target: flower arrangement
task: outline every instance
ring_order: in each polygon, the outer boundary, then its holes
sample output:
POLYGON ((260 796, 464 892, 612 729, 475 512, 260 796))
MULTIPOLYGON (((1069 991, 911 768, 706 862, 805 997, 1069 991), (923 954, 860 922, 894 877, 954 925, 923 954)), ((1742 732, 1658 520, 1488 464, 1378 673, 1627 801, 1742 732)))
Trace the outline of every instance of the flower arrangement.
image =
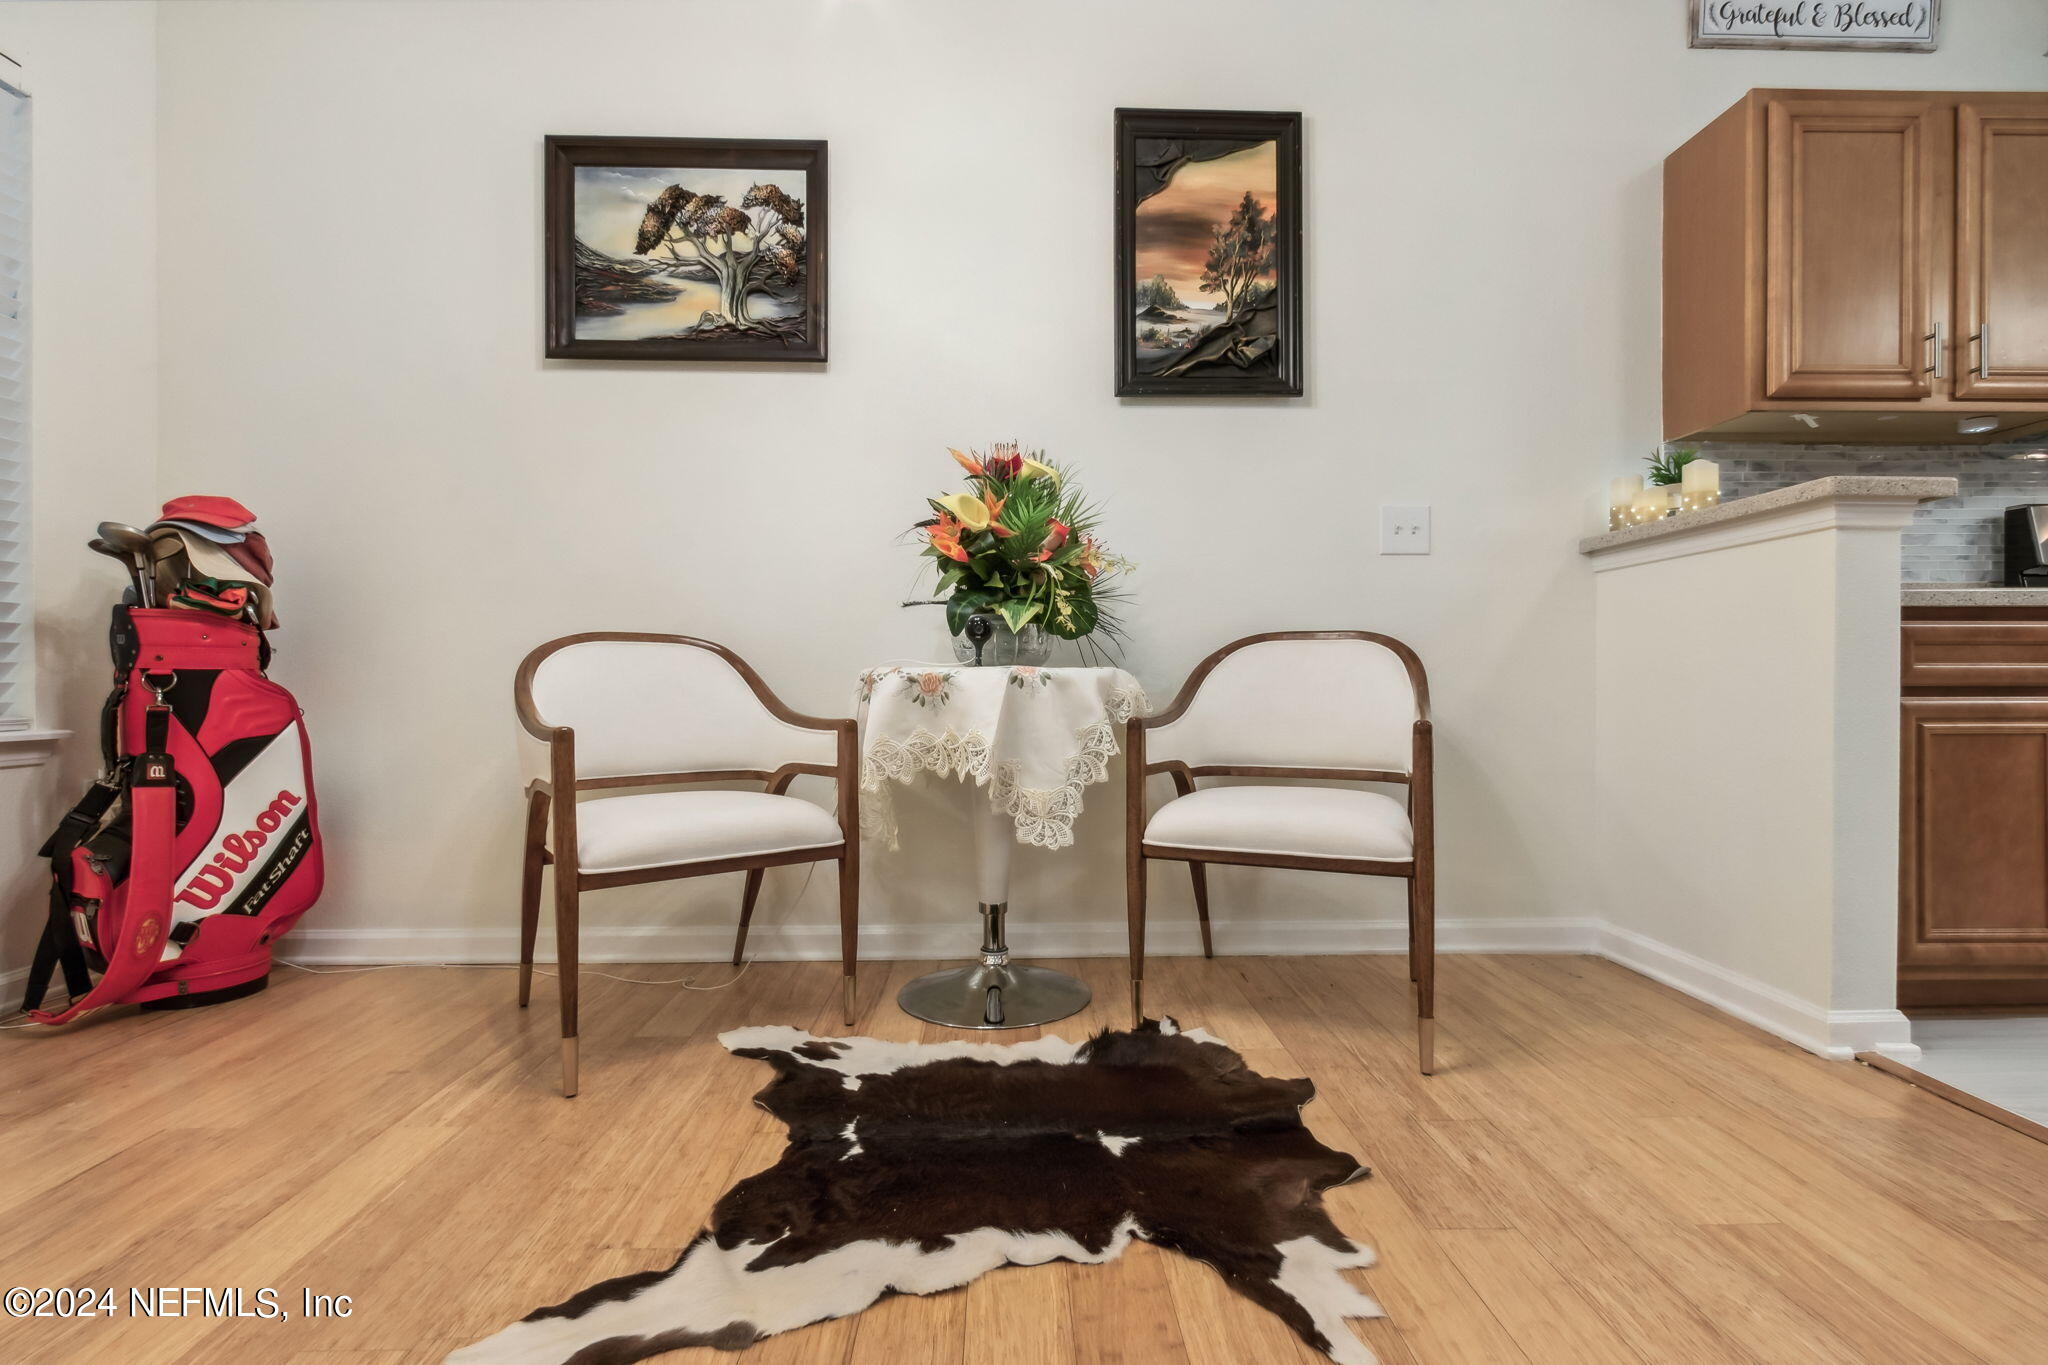
POLYGON ((1078 492, 1064 470, 1011 443, 998 443, 988 453, 948 451, 968 475, 968 491, 928 499, 935 515, 914 524, 939 575, 936 596, 945 606, 949 632, 958 637, 976 612, 993 613, 1014 633, 1035 622, 1055 637, 1077 641, 1096 633, 1115 642, 1122 638, 1113 606, 1124 596, 1115 581, 1135 566, 1108 552, 1097 538, 1098 509, 1078 492))

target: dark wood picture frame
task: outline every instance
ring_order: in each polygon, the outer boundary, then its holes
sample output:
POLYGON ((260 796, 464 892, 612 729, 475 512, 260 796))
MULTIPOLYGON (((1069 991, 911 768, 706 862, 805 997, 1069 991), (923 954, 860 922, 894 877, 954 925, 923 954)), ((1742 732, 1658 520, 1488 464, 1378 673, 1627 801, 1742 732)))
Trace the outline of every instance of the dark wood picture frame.
POLYGON ((1276 112, 1118 108, 1115 112, 1116 172, 1115 220, 1116 396, 1303 395, 1302 115, 1298 112, 1276 112), (1215 370, 1170 377, 1139 373, 1135 322, 1138 177, 1137 143, 1142 139, 1239 139, 1276 142, 1276 186, 1275 297, 1277 304, 1277 371, 1258 374, 1215 370))
POLYGON ((711 139, 549 135, 544 144, 545 228, 545 354, 547 358, 646 361, 731 361, 815 363, 826 361, 828 216, 827 142, 819 140, 711 139), (805 327, 801 340, 776 337, 692 340, 688 338, 577 339, 575 303, 575 170, 588 166, 762 169, 791 169, 804 171, 805 327))

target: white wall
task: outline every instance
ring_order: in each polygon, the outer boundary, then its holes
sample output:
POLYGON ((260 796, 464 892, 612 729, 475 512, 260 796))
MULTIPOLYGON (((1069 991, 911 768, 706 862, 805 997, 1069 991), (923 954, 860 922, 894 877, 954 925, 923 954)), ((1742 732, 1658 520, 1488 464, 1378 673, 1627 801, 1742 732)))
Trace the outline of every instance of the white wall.
POLYGON ((1844 1057, 1873 1048, 1903 1053, 1910 1031, 1896 1003, 1898 783, 1898 566, 1911 500, 1812 503, 1596 555, 1595 809, 1589 863, 1598 870, 1602 952, 1723 1006, 1814 1050, 1844 1057))
POLYGON ((156 9, 146 3, 46 4, 0 3, 0 49, 23 65, 4 72, 33 96, 31 441, 38 725, 75 731, 55 762, 40 767, 0 769, 0 981, 27 960, 43 921, 47 867, 32 854, 97 768, 96 716, 107 678, 106 609, 123 580, 119 568, 83 549, 99 520, 146 518, 154 512, 157 449, 156 9))
MULTIPOLYGON (((843 0, 758 7, 674 3, 184 3, 160 8, 161 492, 232 492, 263 514, 283 571, 278 673, 308 705, 334 873, 314 926, 449 930, 428 952, 510 941, 518 812, 508 695, 513 665, 533 642, 582 628, 682 629, 735 644, 799 707, 842 714, 861 666, 936 645, 936 623, 893 606, 917 587, 914 556, 895 534, 952 469, 942 447, 1014 436, 1078 463, 1108 506, 1115 546, 1140 562, 1131 667, 1162 696, 1216 643, 1261 628, 1360 624, 1410 640, 1431 668, 1438 714, 1442 915, 1491 922, 1585 914, 1590 903, 1592 590, 1573 547, 1600 477, 1654 445, 1657 430, 1659 161, 1751 85, 2038 85, 2047 26, 2034 0, 1957 5, 1935 56, 1688 52, 1679 2, 1365 6, 1346 0, 1257 7, 1257 45, 1208 36, 1242 30, 1241 4, 843 0), (829 138, 833 158, 832 364, 820 371, 540 361, 540 141, 548 132, 829 138), (1110 397, 1111 111, 1118 105, 1303 109, 1307 114, 1309 396, 1301 401, 1123 402, 1110 397), (1383 560, 1373 553, 1379 502, 1434 504, 1436 554, 1383 560)), ((1013 943, 1031 952, 1034 922, 1093 927, 1104 948, 1121 937, 1116 811, 1102 788, 1073 853, 1020 855, 1013 943)), ((1318 922, 1399 916, 1398 888, 1229 870, 1214 880, 1223 947, 1243 950, 1276 922, 1310 943, 1318 922)), ((899 854, 869 859, 868 922, 969 926, 959 810, 933 798, 899 854)), ((596 925, 730 925, 737 886, 606 893, 588 908, 596 925)), ((1184 879, 1162 869, 1154 906, 1163 928, 1188 918, 1184 879)), ((762 914, 773 921, 803 874, 775 872, 762 914)), ((829 876, 817 878, 799 914, 830 920, 829 876)))

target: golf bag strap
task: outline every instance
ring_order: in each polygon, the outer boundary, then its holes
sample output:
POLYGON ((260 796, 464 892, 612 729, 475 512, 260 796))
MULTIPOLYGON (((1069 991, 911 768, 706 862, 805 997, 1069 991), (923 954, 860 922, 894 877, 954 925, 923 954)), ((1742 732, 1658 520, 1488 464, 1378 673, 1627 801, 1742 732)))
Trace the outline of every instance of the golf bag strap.
POLYGON ((39 1009, 57 967, 62 965, 68 997, 79 1000, 92 988, 88 966, 71 916, 65 876, 73 850, 96 828, 101 818, 121 792, 118 786, 103 780, 95 783, 64 818, 38 851, 38 856, 51 860, 52 870, 48 916, 25 982, 22 1010, 39 1009))
POLYGON ((167 751, 170 716, 169 707, 158 702, 145 710, 146 750, 132 760, 128 793, 132 829, 131 860, 125 891, 125 911, 118 928, 118 941, 101 944, 107 966, 98 983, 81 998, 74 998, 63 1012, 31 1011, 30 1017, 41 1024, 63 1024, 83 1013, 119 1001, 140 986, 158 966, 164 948, 175 872, 173 861, 176 826, 176 771, 167 751))
POLYGON ((48 916, 28 973, 21 1007, 24 1012, 37 1010, 41 1006, 57 966, 62 965, 68 998, 79 1000, 89 993, 92 983, 82 946, 78 940, 62 887, 53 880, 48 916))
POLYGON ((38 850, 37 857, 54 860, 67 859, 72 850, 92 831, 120 793, 120 785, 100 778, 60 821, 57 828, 38 850))

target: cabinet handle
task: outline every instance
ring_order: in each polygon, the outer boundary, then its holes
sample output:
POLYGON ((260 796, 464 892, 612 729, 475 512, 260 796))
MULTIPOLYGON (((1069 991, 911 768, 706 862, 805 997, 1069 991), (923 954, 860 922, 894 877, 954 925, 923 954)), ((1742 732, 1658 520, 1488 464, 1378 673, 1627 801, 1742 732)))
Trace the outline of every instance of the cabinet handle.
POLYGON ((1937 378, 1946 378, 1946 352, 1943 336, 1943 324, 1936 322, 1932 331, 1923 337, 1923 341, 1929 346, 1930 350, 1926 358, 1929 362, 1923 371, 1937 378))
POLYGON ((1991 377, 1992 373, 1989 361, 1989 332, 1988 323, 1980 324, 1978 331, 1970 339, 1978 345, 1978 364, 1969 372, 1986 380, 1991 377))

